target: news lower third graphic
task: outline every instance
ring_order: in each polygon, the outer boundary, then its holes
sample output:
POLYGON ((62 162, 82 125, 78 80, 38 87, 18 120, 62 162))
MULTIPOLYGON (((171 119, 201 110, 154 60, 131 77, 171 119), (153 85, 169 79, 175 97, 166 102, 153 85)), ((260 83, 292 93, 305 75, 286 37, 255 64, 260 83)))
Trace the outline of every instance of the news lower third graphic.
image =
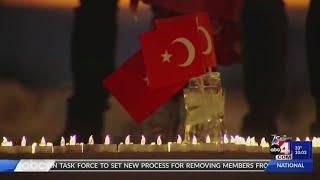
POLYGON ((25 159, 21 160, 4 160, 0 161, 2 165, 0 167, 2 172, 59 172, 82 171, 90 171, 119 172, 141 171, 144 172, 148 171, 153 172, 165 172, 172 171, 176 172, 183 171, 208 172, 219 171, 249 171, 264 172, 268 165, 269 160, 224 160, 220 159, 214 160, 178 160, 174 159, 166 160, 149 160, 143 159, 139 160, 133 159, 135 160, 30 160, 25 159))
POLYGON ((293 141, 290 137, 274 135, 273 137, 272 144, 270 147, 270 153, 275 155, 275 159, 270 161, 266 169, 266 172, 312 172, 313 168, 312 149, 312 141, 293 141))
POLYGON ((290 137, 274 135, 270 149, 270 153, 274 155, 274 159, 24 159, 16 160, 4 159, 0 160, 0 172, 183 172, 187 171, 194 172, 269 172, 313 172, 312 145, 312 141, 301 141, 299 140, 293 141, 290 137))

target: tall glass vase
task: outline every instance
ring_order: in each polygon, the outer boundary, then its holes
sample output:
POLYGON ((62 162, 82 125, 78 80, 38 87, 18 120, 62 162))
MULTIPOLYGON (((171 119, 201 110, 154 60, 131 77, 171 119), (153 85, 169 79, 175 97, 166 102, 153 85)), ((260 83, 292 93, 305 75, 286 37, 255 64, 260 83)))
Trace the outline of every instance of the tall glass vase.
POLYGON ((184 138, 185 142, 190 142, 193 135, 197 137, 199 142, 205 142, 206 136, 209 135, 211 140, 215 142, 220 142, 221 137, 224 132, 224 123, 225 97, 225 93, 221 85, 220 73, 216 72, 209 72, 204 75, 190 80, 188 87, 184 89, 184 97, 186 113, 185 126, 185 134, 184 138))

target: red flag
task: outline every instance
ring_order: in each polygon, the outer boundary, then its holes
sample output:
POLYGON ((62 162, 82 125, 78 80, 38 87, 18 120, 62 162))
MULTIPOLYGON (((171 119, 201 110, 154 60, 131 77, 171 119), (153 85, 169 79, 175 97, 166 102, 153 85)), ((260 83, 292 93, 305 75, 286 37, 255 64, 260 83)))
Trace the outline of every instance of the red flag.
POLYGON ((200 11, 204 11, 209 13, 213 27, 213 32, 214 36, 217 64, 222 65, 230 65, 236 63, 241 63, 242 60, 241 57, 239 37, 239 27, 238 23, 243 4, 243 0, 183 0, 183 2, 180 0, 142 0, 146 3, 165 8, 163 15, 161 10, 157 12, 156 16, 159 17, 167 17, 167 10, 172 10, 172 14, 187 13, 191 13, 200 11))
POLYGON ((196 22, 190 22, 177 24, 173 27, 169 28, 164 28, 152 31, 142 34, 141 38, 141 44, 144 61, 150 84, 150 89, 155 90, 175 84, 188 81, 190 78, 198 76, 204 73, 204 68, 201 61, 199 47, 199 34, 197 29, 196 22))
POLYGON ((214 43, 214 39, 213 32, 209 17, 207 13, 205 12, 197 12, 199 13, 195 13, 179 16, 177 16, 169 18, 157 19, 155 23, 156 23, 157 28, 169 27, 173 27, 178 23, 185 23, 189 21, 196 21, 199 33, 199 38, 200 44, 199 42, 201 52, 201 56, 203 63, 204 66, 208 68, 216 67, 216 59, 214 43))
POLYGON ((160 106, 162 104, 167 101, 170 97, 180 90, 184 85, 184 83, 177 84, 174 86, 167 87, 167 88, 160 91, 151 91, 149 88, 149 83, 146 74, 145 67, 143 63, 143 58, 140 50, 125 62, 114 72, 103 81, 104 85, 110 92, 128 112, 131 116, 136 122, 141 122, 160 106))

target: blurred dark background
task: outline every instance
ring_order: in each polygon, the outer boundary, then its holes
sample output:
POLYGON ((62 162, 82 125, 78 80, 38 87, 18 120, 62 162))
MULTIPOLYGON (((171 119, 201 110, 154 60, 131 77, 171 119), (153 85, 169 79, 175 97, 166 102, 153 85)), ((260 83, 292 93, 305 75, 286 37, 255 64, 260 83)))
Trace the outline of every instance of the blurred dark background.
MULTIPOLYGON (((9 137, 26 135, 31 138, 39 138, 44 135, 51 139, 59 135, 63 130, 66 117, 66 99, 70 96, 72 84, 70 69, 70 40, 73 18, 73 8, 79 4, 76 0, 59 0, 55 1, 43 0, 0 0, 0 136, 9 136, 9 137)), ((288 52, 287 95, 286 102, 278 122, 281 131, 296 136, 304 136, 308 135, 309 124, 315 119, 313 102, 308 89, 308 76, 306 66, 304 42, 305 19, 308 6, 308 0, 286 0, 289 23, 288 52)), ((138 35, 150 28, 151 14, 149 6, 140 6, 138 13, 138 21, 135 20, 129 11, 128 0, 119 0, 118 20, 117 59, 117 66, 138 49, 138 35)), ((223 84, 227 92, 226 107, 226 127, 230 133, 238 133, 241 125, 241 120, 247 109, 243 94, 243 86, 241 65, 233 65, 227 68, 221 68, 223 84)), ((116 136, 128 133, 135 125, 128 115, 114 99, 110 97, 111 108, 106 114, 104 133, 116 136)))

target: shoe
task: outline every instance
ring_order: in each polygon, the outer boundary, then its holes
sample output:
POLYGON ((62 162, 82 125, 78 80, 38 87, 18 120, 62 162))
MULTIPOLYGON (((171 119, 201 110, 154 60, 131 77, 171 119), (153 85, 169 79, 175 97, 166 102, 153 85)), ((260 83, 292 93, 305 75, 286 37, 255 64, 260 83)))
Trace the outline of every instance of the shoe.
POLYGON ((249 136, 251 137, 255 137, 257 142, 259 142, 261 138, 265 137, 266 139, 270 141, 271 139, 271 135, 277 133, 277 127, 274 118, 260 117, 257 116, 249 113, 243 118, 243 123, 241 131, 241 135, 245 137, 245 138, 249 136))
POLYGON ((313 137, 320 137, 320 121, 315 121, 317 122, 312 123, 310 127, 310 135, 313 137))

